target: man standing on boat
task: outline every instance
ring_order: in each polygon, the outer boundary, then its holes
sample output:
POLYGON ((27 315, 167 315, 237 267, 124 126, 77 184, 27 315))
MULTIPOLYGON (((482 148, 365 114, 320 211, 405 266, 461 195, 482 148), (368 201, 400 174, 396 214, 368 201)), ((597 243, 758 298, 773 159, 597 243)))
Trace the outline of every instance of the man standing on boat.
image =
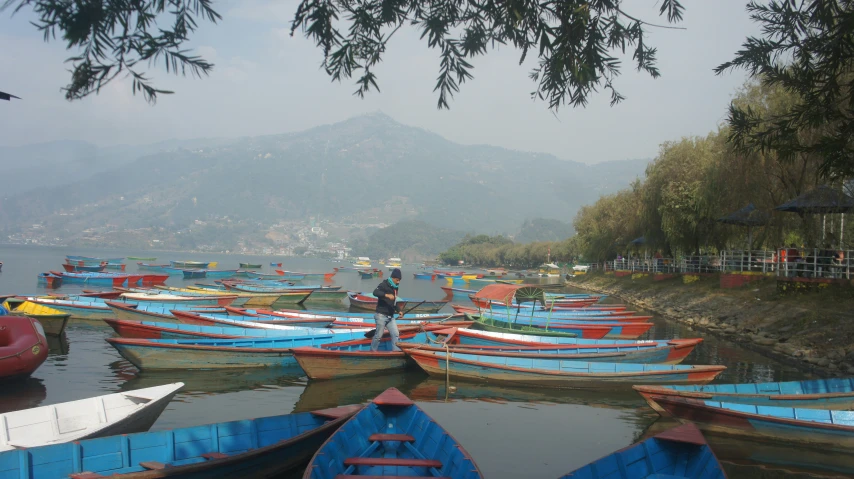
POLYGON ((396 303, 398 289, 402 276, 400 269, 395 268, 388 279, 380 283, 374 291, 373 295, 378 298, 377 306, 374 317, 376 322, 376 330, 371 342, 371 351, 377 351, 385 329, 388 329, 390 335, 392 350, 397 351, 401 350, 396 345, 399 339, 399 333, 397 325, 395 321, 395 316, 404 317, 396 303))

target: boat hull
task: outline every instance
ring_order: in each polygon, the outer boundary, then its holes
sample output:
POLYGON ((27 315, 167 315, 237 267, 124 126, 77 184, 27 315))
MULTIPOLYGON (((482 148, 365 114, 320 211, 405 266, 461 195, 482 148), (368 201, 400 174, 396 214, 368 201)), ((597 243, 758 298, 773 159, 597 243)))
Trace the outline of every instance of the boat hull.
MULTIPOLYGON (((690 422, 696 424, 701 430, 713 433, 765 441, 772 441, 838 451, 854 451, 854 427, 841 425, 771 416, 766 414, 758 414, 745 411, 750 410, 761 411, 792 410, 792 408, 767 407, 742 404, 732 404, 742 407, 742 411, 710 406, 705 400, 656 396, 650 398, 658 403, 659 407, 667 411, 669 415, 676 418, 681 422, 690 422)), ((838 411, 807 409, 798 409, 797 411, 813 411, 817 416, 825 416, 829 419, 832 413, 851 414, 847 411, 838 411)), ((708 403, 722 404, 710 400, 708 403)))
POLYGON ((293 353, 296 360, 310 379, 326 380, 339 378, 374 374, 405 369, 409 363, 405 353, 390 351, 373 352, 365 351, 340 351, 317 348, 294 348, 293 353))
POLYGON ((710 382, 726 368, 709 366, 693 369, 671 370, 644 370, 649 365, 637 365, 643 370, 636 372, 569 372, 538 369, 522 366, 537 360, 520 359, 516 362, 517 366, 509 365, 499 365, 472 360, 461 359, 452 353, 446 361, 446 354, 406 350, 407 354, 426 372, 432 376, 446 376, 446 366, 450 366, 450 375, 454 377, 480 381, 484 380, 529 386, 575 389, 625 389, 634 384, 642 383, 661 384, 704 384, 710 382))

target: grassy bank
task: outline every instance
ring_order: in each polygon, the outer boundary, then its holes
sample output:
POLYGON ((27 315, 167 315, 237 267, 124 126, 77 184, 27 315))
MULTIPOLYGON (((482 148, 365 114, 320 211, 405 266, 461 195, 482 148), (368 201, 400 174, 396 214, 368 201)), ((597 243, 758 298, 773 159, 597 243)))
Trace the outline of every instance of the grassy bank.
POLYGON ((569 280, 568 284, 584 289, 608 294, 663 316, 736 342, 775 359, 824 375, 854 375, 854 287, 849 286, 826 288, 815 292, 780 294, 773 278, 757 281, 738 288, 722 289, 718 275, 701 277, 687 284, 681 276, 658 281, 650 277, 616 277, 612 274, 597 273, 579 276, 569 280))

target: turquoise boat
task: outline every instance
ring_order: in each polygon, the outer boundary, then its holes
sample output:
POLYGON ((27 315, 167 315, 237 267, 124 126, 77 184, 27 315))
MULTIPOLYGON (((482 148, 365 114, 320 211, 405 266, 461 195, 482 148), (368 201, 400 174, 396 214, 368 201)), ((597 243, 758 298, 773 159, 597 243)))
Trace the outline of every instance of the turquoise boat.
POLYGON ((325 440, 362 408, 361 406, 346 406, 326 410, 218 423, 166 430, 114 436, 39 447, 27 448, 0 453, 0 478, 37 479, 115 477, 131 479, 166 478, 275 477, 298 470, 307 463, 325 440))
POLYGON ((670 386, 635 386, 634 389, 660 414, 666 415, 666 410, 656 409, 656 402, 650 400, 650 396, 686 397, 720 402, 804 408, 829 409, 854 409, 854 378, 829 378, 823 379, 782 382, 670 386))
POLYGON ((365 339, 363 331, 337 334, 315 334, 285 338, 211 340, 205 339, 183 340, 159 340, 112 338, 106 339, 121 355, 139 369, 212 369, 268 367, 299 367, 290 350, 297 347, 318 346, 335 342, 361 339, 365 339))
POLYGON ((655 410, 664 410, 669 415, 683 422, 691 422, 697 425, 701 430, 718 434, 748 438, 763 441, 774 441, 808 447, 849 452, 854 451, 854 411, 783 407, 733 403, 683 397, 649 395, 646 401, 654 401, 657 405, 655 410))

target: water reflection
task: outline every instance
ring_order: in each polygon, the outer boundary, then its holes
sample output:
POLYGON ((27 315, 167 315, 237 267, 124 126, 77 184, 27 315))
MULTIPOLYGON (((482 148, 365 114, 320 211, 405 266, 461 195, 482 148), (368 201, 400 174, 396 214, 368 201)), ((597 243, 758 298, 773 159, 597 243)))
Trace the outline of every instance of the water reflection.
POLYGON ((37 407, 44 401, 47 396, 47 389, 41 379, 30 377, 25 379, 12 381, 3 382, 0 392, 0 413, 2 413, 37 407))
POLYGON ((70 351, 70 345, 67 336, 64 330, 60 336, 46 336, 49 349, 49 355, 57 356, 58 355, 68 355, 70 351))
POLYGON ((295 405, 293 412, 303 412, 349 404, 364 403, 372 399, 390 387, 395 387, 405 394, 409 394, 413 387, 423 380, 427 376, 419 372, 402 372, 373 376, 334 379, 325 381, 309 380, 295 405))
POLYGON ((139 371, 126 360, 111 362, 108 366, 112 373, 112 380, 119 385, 119 390, 124 391, 157 386, 182 381, 185 385, 181 391, 181 395, 209 395, 251 390, 274 386, 274 387, 305 386, 305 377, 303 371, 297 367, 291 368, 260 368, 225 370, 161 370, 139 371))

